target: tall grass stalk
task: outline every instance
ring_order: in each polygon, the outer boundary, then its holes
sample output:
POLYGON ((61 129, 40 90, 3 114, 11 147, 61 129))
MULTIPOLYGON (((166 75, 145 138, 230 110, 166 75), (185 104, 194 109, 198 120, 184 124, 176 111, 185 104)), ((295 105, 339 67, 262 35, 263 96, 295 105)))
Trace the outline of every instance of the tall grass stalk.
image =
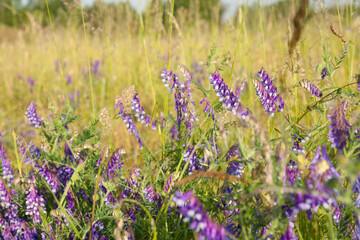
POLYGON ((44 1, 46 2, 47 11, 49 19, 52 32, 53 39, 54 41, 55 49, 59 65, 60 74, 62 79, 64 89, 65 93, 66 101, 67 105, 69 102, 68 94, 67 89, 67 85, 64 76, 62 66, 62 62, 60 57, 58 53, 57 41, 56 40, 53 24, 51 14, 49 8, 48 0, 44 1))
POLYGON ((82 4, 82 0, 80 0, 80 6, 82 21, 84 35, 85 41, 88 57, 88 71, 90 88, 91 96, 92 115, 92 119, 94 120, 96 115, 95 114, 95 107, 93 85, 92 81, 91 64, 91 54, 89 44, 88 42, 86 30, 84 16, 82 4))
MULTIPOLYGON (((245 19, 247 11, 248 4, 248 0, 246 2, 245 10, 243 14, 242 19, 241 25, 239 29, 239 33, 238 38, 235 49, 232 65, 229 80, 229 85, 231 85, 232 80, 232 76, 236 59, 237 58, 237 54, 239 50, 241 36, 243 28, 245 21, 245 19)), ((240 5, 239 7, 239 11, 241 9, 240 5)))

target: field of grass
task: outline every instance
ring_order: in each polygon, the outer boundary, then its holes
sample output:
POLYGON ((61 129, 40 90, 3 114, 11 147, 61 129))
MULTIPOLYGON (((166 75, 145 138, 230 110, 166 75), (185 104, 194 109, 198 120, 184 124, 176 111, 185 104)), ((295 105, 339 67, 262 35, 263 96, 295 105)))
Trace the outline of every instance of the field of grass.
POLYGON ((175 12, 172 4, 154 0, 141 15, 128 4, 109 5, 99 2, 91 9, 69 1, 65 6, 66 11, 52 17, 45 0, 42 10, 26 12, 24 22, 15 27, 0 25, 0 158, 2 165, 0 185, 0 225, 2 239, 305 239, 360 239, 360 126, 359 122, 360 98, 360 12, 353 0, 329 9, 319 1, 310 6, 307 0, 290 1, 285 4, 240 6, 235 17, 221 21, 220 6, 213 6, 208 21, 200 17, 200 0, 188 9, 179 7, 175 12))

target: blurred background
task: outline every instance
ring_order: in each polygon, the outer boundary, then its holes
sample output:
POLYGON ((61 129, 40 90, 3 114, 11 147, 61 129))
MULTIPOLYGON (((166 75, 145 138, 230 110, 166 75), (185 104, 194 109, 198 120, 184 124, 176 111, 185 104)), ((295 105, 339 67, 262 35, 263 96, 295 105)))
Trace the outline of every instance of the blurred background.
MULTIPOLYGON (((180 64, 187 66, 198 83, 205 88, 209 88, 208 77, 220 63, 223 67, 222 75, 226 82, 229 78, 234 58, 233 83, 246 85, 241 100, 253 111, 263 111, 251 83, 252 77, 264 66, 274 78, 282 77, 279 86, 288 104, 289 109, 295 109, 296 114, 307 104, 308 98, 303 93, 295 96, 294 87, 301 78, 308 78, 323 88, 329 87, 327 81, 322 82, 316 67, 322 60, 322 47, 325 41, 332 55, 337 55, 344 48, 338 38, 332 34, 329 28, 331 22, 351 43, 343 67, 335 74, 334 81, 339 87, 350 81, 359 70, 360 59, 358 43, 360 27, 359 0, 310 1, 302 34, 293 56, 288 55, 288 42, 294 30, 293 19, 299 6, 299 0, 280 1, 230 0, 175 0, 172 30, 172 40, 169 46, 171 6, 170 1, 156 0, 101 1, 89 0, 0 0, 0 129, 5 132, 5 140, 13 129, 24 138, 34 135, 33 129, 29 128, 24 114, 30 102, 37 102, 39 115, 48 115, 52 112, 62 112, 67 101, 78 115, 82 115, 79 125, 86 126, 92 116, 91 94, 94 96, 94 110, 96 117, 105 106, 114 114, 115 97, 128 87, 134 85, 147 112, 160 119, 164 108, 165 89, 160 79, 161 70, 167 68, 169 52, 171 50, 170 68, 177 71, 180 64), (217 54, 210 69, 204 65, 212 47, 216 48, 217 54), (89 74, 94 89, 91 93, 89 74)), ((128 135, 122 121, 114 121, 110 138, 115 145, 136 146, 134 139, 128 135)), ((145 131, 150 145, 158 144, 161 135, 145 131)), ((200 92, 194 92, 197 103, 203 97, 200 92)), ((315 116, 310 114, 302 120, 310 122, 315 116)), ((173 99, 169 99, 170 112, 173 108, 173 99)))

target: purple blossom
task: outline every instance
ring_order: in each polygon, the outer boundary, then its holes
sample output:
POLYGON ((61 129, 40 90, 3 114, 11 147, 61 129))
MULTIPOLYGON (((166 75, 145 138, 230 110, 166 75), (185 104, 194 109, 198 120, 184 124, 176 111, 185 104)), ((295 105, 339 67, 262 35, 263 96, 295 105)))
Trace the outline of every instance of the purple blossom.
POLYGON ((169 132, 171 137, 171 139, 175 140, 179 140, 179 133, 178 129, 175 124, 174 124, 170 130, 169 132))
POLYGON ((178 75, 174 73, 170 70, 164 70, 161 72, 162 82, 163 82, 165 87, 167 88, 169 94, 170 93, 176 90, 176 88, 180 85, 178 77, 178 75))
POLYGON ((298 239, 298 235, 295 236, 295 235, 291 226, 288 226, 287 229, 285 229, 283 236, 279 239, 282 240, 296 240, 298 239))
POLYGON ((2 178, 0 178, 0 200, 1 206, 5 208, 6 209, 10 208, 11 204, 11 195, 6 188, 5 183, 4 183, 2 178))
POLYGON ((8 182, 8 186, 10 186, 12 182, 14 177, 14 173, 10 163, 6 155, 5 150, 0 141, 0 159, 2 167, 2 178, 6 181, 8 182))
POLYGON ((332 122, 330 126, 329 127, 330 130, 328 135, 330 139, 329 140, 332 144, 332 148, 337 148, 342 151, 344 147, 346 147, 347 142, 350 138, 349 129, 350 125, 346 119, 345 116, 345 102, 343 102, 338 104, 338 105, 332 113, 328 115, 328 119, 332 122))
POLYGON ((309 81, 310 80, 304 79, 303 78, 300 82, 300 86, 304 88, 310 93, 315 96, 319 98, 322 97, 323 94, 317 86, 309 81))
POLYGON ((295 181, 296 182, 298 180, 302 179, 301 178, 297 165, 294 160, 290 159, 288 164, 286 165, 285 169, 284 184, 286 183, 291 187, 295 181))
POLYGON ((72 79, 71 75, 67 75, 66 80, 66 84, 68 85, 72 83, 72 79))
POLYGON ((73 212, 72 208, 75 206, 76 202, 74 195, 73 195, 71 187, 70 187, 67 193, 66 198, 67 200, 66 207, 71 214, 74 215, 76 211, 75 209, 73 212))
POLYGON ((101 183, 101 186, 100 186, 102 190, 105 195, 105 200, 106 204, 111 206, 114 205, 117 200, 116 199, 113 193, 113 192, 107 190, 105 186, 101 183))
POLYGON ((244 171, 244 167, 242 162, 236 160, 241 159, 240 151, 239 153, 238 147, 240 146, 236 145, 233 145, 229 150, 226 156, 226 161, 230 161, 231 160, 227 169, 227 172, 232 175, 240 178, 244 171))
POLYGON ((277 88, 269 76, 264 69, 265 68, 261 68, 261 69, 257 74, 257 75, 260 79, 261 83, 255 80, 253 80, 257 94, 259 97, 262 104, 264 108, 268 113, 269 116, 273 116, 274 112, 278 106, 280 112, 282 112, 284 108, 284 102, 282 98, 279 94, 277 88))
POLYGON ((229 88, 225 83, 223 79, 221 78, 219 73, 216 71, 209 77, 210 83, 211 84, 212 84, 217 96, 219 97, 219 100, 227 110, 232 111, 232 112, 234 116, 239 115, 243 118, 246 119, 246 118, 248 114, 248 109, 245 109, 240 102, 240 100, 229 88))
POLYGON ((314 179, 318 179, 326 181, 330 180, 332 178, 336 178, 340 177, 340 174, 336 170, 331 162, 327 153, 326 147, 325 144, 323 146, 319 146, 315 155, 310 165, 309 164, 309 169, 313 178, 314 179))
POLYGON ((357 79, 357 89, 360 93, 360 74, 358 74, 354 77, 357 79))
POLYGON ((202 205, 197 198, 192 195, 192 191, 188 191, 187 193, 183 194, 179 191, 177 191, 172 199, 179 208, 180 206, 180 213, 184 216, 183 222, 190 222, 190 229, 194 230, 194 231, 199 233, 199 239, 218 240, 226 240, 226 235, 224 227, 212 221, 210 217, 207 214, 202 205))
POLYGON ((190 144, 187 148, 185 152, 184 151, 183 159, 186 163, 187 162, 189 161, 188 170, 190 176, 193 172, 199 170, 199 162, 197 156, 196 151, 194 151, 194 146, 193 146, 190 144))
POLYGON ((358 128, 357 128, 354 130, 354 134, 355 138, 360 139, 360 129, 358 128))
POLYGON ((175 181, 173 181, 173 177, 171 174, 168 179, 166 181, 164 188, 166 192, 170 192, 172 189, 175 183, 175 181))
POLYGON ((148 115, 146 113, 144 109, 141 105, 139 100, 138 93, 136 93, 132 101, 132 105, 131 107, 134 112, 135 112, 135 116, 137 119, 139 121, 146 126, 148 126, 151 122, 151 117, 148 115))
POLYGON ((308 216, 309 219, 313 218, 312 217, 312 211, 317 212, 320 206, 324 206, 324 209, 329 209, 333 201, 331 198, 326 198, 321 196, 317 196, 307 193, 303 194, 299 193, 293 196, 294 200, 294 205, 285 211, 285 214, 288 218, 297 216, 299 212, 304 211, 305 211, 308 216))
POLYGON ((49 186, 52 192, 55 193, 56 193, 58 188, 60 184, 59 181, 53 172, 57 172, 57 171, 56 167, 52 166, 53 169, 50 170, 49 165, 45 162, 42 166, 39 171, 39 173, 44 179, 49 186))
POLYGON ((325 79, 325 77, 329 75, 329 73, 326 67, 324 67, 321 72, 321 78, 324 79, 325 79))
POLYGON ((201 105, 205 102, 206 102, 206 105, 204 111, 207 115, 208 113, 208 117, 212 117, 213 121, 215 118, 214 111, 210 104, 210 102, 205 99, 208 97, 204 97, 200 102, 200 106, 201 105))
POLYGON ((124 164, 123 163, 121 160, 122 160, 122 150, 119 148, 115 150, 110 159, 108 163, 107 176, 109 178, 113 178, 118 174, 116 173, 121 172, 122 169, 124 164))
POLYGON ((115 107, 116 108, 120 108, 120 110, 118 113, 118 114, 126 125, 126 127, 129 133, 135 136, 136 140, 138 141, 140 145, 140 149, 142 149, 143 145, 143 142, 135 125, 135 123, 132 116, 129 114, 127 114, 125 113, 123 104, 119 101, 115 107))
POLYGON ((295 152, 296 155, 300 153, 301 154, 305 154, 304 147, 300 146, 300 143, 305 143, 308 139, 309 138, 305 137, 304 138, 297 135, 298 134, 293 134, 293 138, 292 139, 293 143, 294 143, 292 148, 290 149, 295 152))
POLYGON ((26 199, 26 212, 25 214, 30 216, 33 218, 33 222, 37 224, 41 222, 40 213, 40 207, 46 214, 45 207, 45 201, 43 197, 43 196, 38 194, 34 184, 35 183, 35 179, 34 178, 30 180, 30 186, 28 190, 29 191, 26 191, 27 196, 26 199))
POLYGON ((38 116, 36 110, 37 103, 33 104, 35 103, 31 102, 25 113, 25 115, 27 115, 29 123, 35 127, 36 128, 40 128, 41 126, 41 117, 38 116))
POLYGON ((74 174, 74 169, 73 169, 70 167, 64 166, 66 165, 61 165, 57 170, 57 177, 61 184, 66 185, 66 183, 71 179, 73 172, 74 174))
POLYGON ((139 180, 141 168, 134 168, 127 179, 125 185, 125 187, 122 193, 121 194, 121 198, 129 198, 131 195, 133 199, 139 199, 140 197, 139 193, 137 191, 140 187, 140 182, 139 180))
POLYGON ((153 186, 151 183, 148 187, 144 188, 143 193, 144 193, 144 197, 147 201, 152 202, 156 199, 155 198, 156 192, 155 194, 153 186))

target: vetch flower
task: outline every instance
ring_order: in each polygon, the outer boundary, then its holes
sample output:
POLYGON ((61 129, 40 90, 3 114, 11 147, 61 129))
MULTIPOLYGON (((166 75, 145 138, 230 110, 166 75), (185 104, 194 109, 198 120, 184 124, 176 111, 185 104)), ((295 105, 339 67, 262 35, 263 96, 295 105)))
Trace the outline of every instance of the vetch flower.
POLYGON ((322 97, 323 94, 317 86, 309 81, 308 79, 302 79, 300 82, 300 86, 307 90, 310 93, 315 96, 319 98, 322 97))
POLYGON ((0 141, 0 159, 2 167, 2 177, 6 182, 7 180, 8 186, 10 186, 12 182, 14 177, 14 173, 9 161, 6 155, 5 150, 1 143, 0 141))
POLYGON ((316 179, 316 178, 327 181, 331 179, 332 178, 336 178, 340 177, 340 176, 339 172, 335 169, 328 156, 325 144, 323 146, 319 146, 315 155, 310 165, 309 164, 309 169, 313 178, 316 179))
POLYGON ((52 171, 57 172, 57 170, 55 166, 53 166, 51 167, 55 169, 50 169, 48 164, 45 162, 42 166, 39 171, 39 173, 44 179, 46 181, 50 188, 53 193, 56 193, 58 188, 60 184, 56 176, 52 171))
POLYGON ((32 102, 31 102, 25 113, 27 115, 29 123, 35 127, 36 128, 40 128, 41 126, 41 117, 38 116, 36 110, 36 108, 37 104, 32 102))
POLYGON ((167 88, 168 92, 169 93, 170 93, 176 89, 180 84, 179 82, 178 75, 174 73, 170 70, 164 70, 161 72, 162 82, 163 82, 165 87, 167 88))
POLYGON ((242 162, 238 161, 236 160, 238 159, 242 158, 238 149, 239 146, 237 145, 233 145, 229 150, 226 156, 226 161, 232 160, 229 164, 228 168, 227 169, 227 173, 240 178, 244 171, 244 167, 242 162), (233 159, 237 159, 235 160, 233 159))
POLYGON ((300 180, 300 174, 297 165, 294 160, 290 159, 288 164, 286 165, 285 169, 284 184, 286 183, 291 187, 295 181, 300 180))
POLYGON ((329 140, 332 144, 332 148, 338 148, 339 150, 343 150, 347 143, 350 139, 349 129, 350 125, 346 119, 345 114, 345 109, 346 105, 345 101, 340 103, 339 103, 335 109, 332 113, 328 115, 328 119, 332 122, 330 126, 329 125, 330 130, 328 135, 330 139, 329 140))
POLYGON ((110 159, 108 163, 107 173, 107 177, 109 178, 113 178, 118 174, 116 173, 121 172, 122 169, 124 164, 123 163, 121 160, 122 160, 122 150, 119 148, 115 150, 110 159))
POLYGON ((40 207, 44 213, 46 213, 45 208, 45 201, 42 195, 39 195, 35 187, 34 182, 35 184, 35 179, 33 178, 29 180, 30 186, 28 190, 29 191, 26 191, 27 196, 26 199, 26 210, 25 214, 31 216, 33 219, 34 223, 38 224, 41 222, 40 213, 40 207))
POLYGON ((265 109, 271 117, 274 113, 277 107, 278 107, 280 112, 282 112, 284 108, 284 102, 282 98, 278 92, 277 88, 274 84, 270 77, 266 72, 264 68, 260 68, 262 69, 257 73, 257 75, 260 79, 262 86, 256 81, 254 79, 254 84, 258 95, 265 109))
POLYGON ((180 209, 180 213, 184 216, 183 222, 190 222, 190 229, 194 230, 194 231, 199 233, 199 239, 218 240, 226 240, 226 233, 224 228, 221 224, 220 226, 215 222, 213 222, 204 209, 202 205, 196 197, 192 195, 192 191, 188 191, 187 193, 183 194, 179 191, 177 191, 172 199, 175 203, 180 209))
POLYGON ((296 135, 298 134, 293 134, 293 139, 292 139, 294 143, 292 148, 290 149, 295 152, 296 155, 300 153, 300 154, 304 154, 304 152, 305 154, 304 147, 300 146, 300 143, 305 143, 308 139, 308 137, 303 137, 296 135))
POLYGON ((223 106, 224 107, 228 110, 232 112, 234 116, 239 115, 244 119, 246 119, 248 114, 248 109, 245 109, 240 102, 240 101, 239 97, 234 94, 225 83, 218 72, 219 71, 215 71, 209 78, 210 82, 210 84, 212 84, 217 96, 219 97, 219 101, 222 102, 223 106))
POLYGON ((131 107, 134 112, 135 112, 135 116, 137 119, 139 121, 146 126, 148 126, 151 122, 151 117, 148 115, 146 113, 143 107, 141 106, 140 101, 138 95, 138 93, 136 93, 132 101, 132 105, 131 107))
POLYGON ((206 103, 206 105, 204 111, 207 115, 208 113, 208 117, 212 117, 213 121, 215 119, 214 112, 213 108, 211 107, 210 102, 205 99, 208 97, 204 97, 200 102, 199 104, 202 105, 205 101, 206 103))
POLYGON ((321 72, 321 78, 324 79, 325 79, 325 77, 329 75, 329 73, 326 67, 324 67, 321 72))
POLYGON ((129 133, 135 136, 136 140, 138 141, 140 145, 140 149, 142 149, 143 145, 143 142, 135 125, 135 123, 132 116, 129 114, 125 113, 123 104, 119 101, 115 107, 116 108, 120 108, 120 110, 118 114, 126 125, 126 127, 129 133))
POLYGON ((298 235, 295 235, 291 226, 288 226, 287 229, 285 229, 283 236, 279 239, 281 240, 296 240, 298 239, 298 235))

